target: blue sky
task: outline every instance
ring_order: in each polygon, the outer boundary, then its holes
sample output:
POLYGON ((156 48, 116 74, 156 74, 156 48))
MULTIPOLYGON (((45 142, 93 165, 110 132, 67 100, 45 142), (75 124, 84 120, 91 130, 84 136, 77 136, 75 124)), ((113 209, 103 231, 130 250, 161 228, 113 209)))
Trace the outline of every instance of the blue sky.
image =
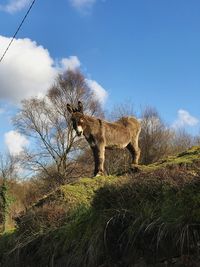
MULTIPOLYGON (((90 83, 92 88, 104 105, 105 109, 109 109, 113 106, 128 100, 134 104, 136 112, 146 105, 155 106, 168 125, 183 126, 190 132, 194 134, 198 133, 200 128, 200 110, 199 106, 200 92, 200 54, 199 50, 200 44, 200 0, 61 0, 57 1, 37 0, 33 8, 17 37, 0 66, 0 119, 1 123, 0 134, 0 151, 5 147, 5 134, 13 130, 10 119, 15 113, 21 99, 30 95, 44 93, 58 71, 68 68, 81 68, 90 83)), ((0 4, 0 54, 3 50, 16 29, 30 4, 31 0, 2 0, 0 4)), ((12 134, 7 139, 14 138, 12 134)))

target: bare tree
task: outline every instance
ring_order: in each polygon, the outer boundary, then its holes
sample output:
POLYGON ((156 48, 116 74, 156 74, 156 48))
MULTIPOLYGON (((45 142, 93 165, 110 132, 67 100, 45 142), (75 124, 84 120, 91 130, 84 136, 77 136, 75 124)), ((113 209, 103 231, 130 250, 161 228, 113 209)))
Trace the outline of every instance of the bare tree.
POLYGON ((177 129, 179 130, 174 131, 172 141, 172 153, 174 154, 182 152, 188 149, 192 146, 195 145, 195 141, 198 142, 197 136, 196 139, 191 135, 183 128, 181 129, 177 129))
POLYGON ((25 151, 23 157, 25 165, 34 171, 41 171, 45 172, 47 176, 53 179, 56 175, 59 179, 60 184, 64 183, 70 177, 75 176, 76 164, 76 157, 85 146, 86 145, 85 141, 76 138, 74 131, 72 129, 69 113, 67 111, 67 103, 73 105, 77 104, 78 100, 82 101, 86 107, 85 113, 102 116, 102 112, 100 104, 95 98, 88 86, 83 75, 79 72, 68 71, 62 75, 59 75, 53 86, 49 90, 46 96, 42 99, 34 98, 22 101, 22 106, 20 111, 14 119, 14 124, 18 131, 29 137, 33 144, 29 150, 25 151), (55 171, 51 171, 53 167, 55 171))
POLYGON ((194 138, 194 145, 199 146, 200 146, 200 131, 194 138))
POLYGON ((141 157, 141 161, 143 164, 147 164, 152 163, 169 154, 170 143, 171 141, 172 135, 171 130, 167 127, 166 126, 161 119, 156 109, 151 107, 147 107, 142 111, 141 120, 142 129, 140 137, 141 157))
POLYGON ((128 102, 124 102, 120 104, 114 106, 112 111, 110 113, 108 117, 111 120, 116 120, 121 119, 119 118, 126 116, 124 117, 129 116, 135 116, 134 104, 130 101, 126 101, 128 102))

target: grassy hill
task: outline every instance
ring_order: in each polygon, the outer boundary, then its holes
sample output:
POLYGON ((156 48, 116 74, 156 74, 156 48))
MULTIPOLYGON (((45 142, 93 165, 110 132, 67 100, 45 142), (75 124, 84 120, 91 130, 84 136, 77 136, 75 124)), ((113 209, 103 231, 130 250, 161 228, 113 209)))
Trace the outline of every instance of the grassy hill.
POLYGON ((112 176, 92 178, 82 178, 78 182, 62 186, 56 191, 44 197, 16 219, 16 229, 10 233, 6 233, 0 237, 0 266, 32 267, 37 266, 84 267, 141 267, 188 266, 196 267, 200 265, 200 147, 194 147, 174 157, 169 157, 154 164, 140 167, 139 173, 131 173, 121 176, 112 176))

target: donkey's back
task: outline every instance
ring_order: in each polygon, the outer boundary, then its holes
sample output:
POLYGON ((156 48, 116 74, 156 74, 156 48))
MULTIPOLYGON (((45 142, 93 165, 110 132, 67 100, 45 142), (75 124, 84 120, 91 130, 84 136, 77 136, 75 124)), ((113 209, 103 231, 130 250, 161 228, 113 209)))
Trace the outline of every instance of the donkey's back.
POLYGON ((139 134, 141 129, 140 123, 133 117, 122 117, 122 118, 115 122, 110 123, 110 122, 103 121, 104 134, 105 140, 105 146, 108 148, 116 147, 119 148, 123 148, 127 147, 128 144, 133 142, 138 141, 139 134))
POLYGON ((128 117, 124 117, 120 118, 117 122, 116 120, 116 123, 121 124, 130 129, 137 129, 141 128, 139 121, 134 117, 130 116, 128 117))

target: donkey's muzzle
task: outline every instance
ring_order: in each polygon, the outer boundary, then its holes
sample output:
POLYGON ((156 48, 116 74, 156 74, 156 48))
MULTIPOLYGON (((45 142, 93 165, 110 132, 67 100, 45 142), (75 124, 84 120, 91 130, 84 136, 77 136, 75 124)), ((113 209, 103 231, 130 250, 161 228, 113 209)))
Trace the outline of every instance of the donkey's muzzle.
POLYGON ((83 134, 83 130, 82 126, 78 126, 76 130, 77 135, 80 136, 83 134))

